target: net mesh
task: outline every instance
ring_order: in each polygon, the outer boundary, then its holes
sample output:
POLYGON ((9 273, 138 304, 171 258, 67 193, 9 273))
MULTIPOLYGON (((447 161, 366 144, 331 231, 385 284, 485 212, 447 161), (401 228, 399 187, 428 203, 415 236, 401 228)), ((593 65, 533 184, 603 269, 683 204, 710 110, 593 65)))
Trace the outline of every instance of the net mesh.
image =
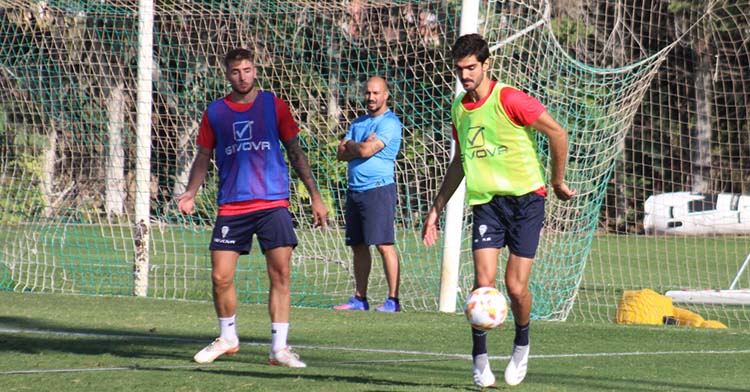
MULTIPOLYGON (((681 191, 750 194, 750 122, 745 114, 750 86, 747 1, 634 2, 574 0, 556 1, 482 1, 479 29, 493 46, 491 76, 535 95, 570 132, 569 184, 579 196, 566 204, 548 197, 547 220, 532 279, 535 319, 612 320, 618 297, 624 289, 722 288, 728 285, 747 251, 747 236, 706 234, 686 236, 646 233, 644 206, 648 196, 681 191)), ((223 1, 159 2, 155 8, 154 38, 149 296, 210 300, 210 262, 207 246, 215 211, 216 182, 213 170, 199 194, 197 215, 178 215, 174 198, 184 190, 201 115, 207 103, 229 91, 221 70, 222 56, 239 45, 255 50, 261 87, 287 100, 301 129, 301 138, 331 216, 331 229, 323 231, 310 228, 309 203, 304 187, 293 178, 291 203, 300 241, 293 258, 292 300, 295 305, 325 307, 346 299, 353 290, 351 254, 344 244, 342 212, 346 186, 346 166, 335 160, 335 147, 351 121, 363 112, 361 83, 379 73, 389 80, 392 110, 403 120, 404 138, 396 169, 399 199, 396 242, 402 265, 401 299, 406 309, 436 309, 439 290, 441 249, 422 247, 418 231, 451 156, 449 109, 455 83, 449 49, 457 34, 460 2, 452 1, 223 1)), ((24 1, 0 0, 0 224, 0 287, 12 290, 129 295, 133 292, 134 228, 138 1, 24 1)), ((256 249, 238 265, 237 288, 241 301, 265 303, 268 289, 263 257, 256 249)), ((750 323, 745 306, 706 306, 695 309, 735 326, 750 323)), ((462 234, 459 302, 473 284, 469 231, 462 234)), ((387 284, 377 264, 370 278, 370 297, 386 296, 387 284)), ((545 162, 549 159, 544 138, 539 139, 545 162)))

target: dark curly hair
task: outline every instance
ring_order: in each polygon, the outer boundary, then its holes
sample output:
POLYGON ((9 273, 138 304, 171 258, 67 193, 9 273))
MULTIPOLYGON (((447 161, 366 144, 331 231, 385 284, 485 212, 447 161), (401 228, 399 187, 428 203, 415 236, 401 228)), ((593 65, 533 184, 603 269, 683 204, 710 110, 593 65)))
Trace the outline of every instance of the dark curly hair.
POLYGON ((451 55, 454 61, 456 61, 469 56, 474 55, 479 62, 482 63, 489 58, 490 54, 488 43, 483 38, 480 34, 473 33, 464 35, 458 38, 451 49, 451 55))

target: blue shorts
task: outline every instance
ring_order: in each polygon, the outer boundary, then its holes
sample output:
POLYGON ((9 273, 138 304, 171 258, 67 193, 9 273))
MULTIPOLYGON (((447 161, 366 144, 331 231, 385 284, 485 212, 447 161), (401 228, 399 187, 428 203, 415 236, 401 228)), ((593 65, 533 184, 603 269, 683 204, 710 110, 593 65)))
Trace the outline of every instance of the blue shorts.
POLYGON ((473 206, 472 250, 487 248, 501 248, 507 245, 510 251, 515 255, 527 258, 535 257, 540 238, 540 233, 544 223, 545 207, 545 197, 532 192, 521 196, 495 196, 489 203, 473 206))
POLYGON ((278 207, 265 210, 256 211, 244 214, 228 216, 217 216, 209 250, 225 250, 236 251, 242 254, 248 254, 252 245, 253 234, 257 236, 261 252, 281 246, 296 246, 298 241, 294 231, 292 216, 288 209, 284 207, 278 207))
POLYGON ((394 223, 397 197, 396 187, 394 183, 360 192, 348 190, 345 209, 346 231, 346 245, 350 246, 364 243, 368 245, 392 245, 395 241, 395 234, 394 223))

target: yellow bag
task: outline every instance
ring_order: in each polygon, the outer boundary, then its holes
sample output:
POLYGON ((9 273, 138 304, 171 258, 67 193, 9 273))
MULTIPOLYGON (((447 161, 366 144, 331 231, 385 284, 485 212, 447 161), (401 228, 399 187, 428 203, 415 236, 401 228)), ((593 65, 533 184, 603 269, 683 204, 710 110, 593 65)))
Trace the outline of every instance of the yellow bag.
POLYGON ((619 302, 616 317, 616 322, 620 324, 645 324, 660 325, 664 324, 665 317, 673 317, 674 309, 671 298, 661 295, 650 289, 637 290, 639 291, 626 290, 619 302))
POLYGON ((675 320, 677 325, 684 326, 689 326, 700 327, 705 321, 703 317, 689 310, 677 307, 674 307, 673 312, 673 316, 675 320))
POLYGON ((705 320, 700 326, 700 327, 705 328, 721 328, 726 329, 727 327, 726 325, 718 321, 714 320, 705 320))

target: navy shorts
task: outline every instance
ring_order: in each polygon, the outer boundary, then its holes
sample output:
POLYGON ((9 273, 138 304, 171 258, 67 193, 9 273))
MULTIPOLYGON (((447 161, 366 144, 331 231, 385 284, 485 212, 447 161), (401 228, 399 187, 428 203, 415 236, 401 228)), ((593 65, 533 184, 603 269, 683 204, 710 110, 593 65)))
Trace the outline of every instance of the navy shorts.
POLYGON ((252 245, 253 235, 257 236, 261 252, 281 246, 296 246, 298 242, 294 229, 291 213, 284 206, 270 209, 257 211, 244 214, 228 216, 219 216, 216 221, 209 250, 225 250, 236 251, 242 254, 248 254, 252 245))
POLYGON ((489 203, 473 206, 472 250, 487 248, 501 248, 507 245, 510 251, 515 255, 527 258, 535 257, 540 238, 540 233, 544 223, 545 207, 545 197, 532 192, 521 196, 495 196, 489 203))
POLYGON ((359 192, 348 190, 345 208, 346 232, 346 245, 350 246, 364 243, 368 245, 392 245, 395 241, 395 235, 394 222, 397 196, 395 183, 359 192))

